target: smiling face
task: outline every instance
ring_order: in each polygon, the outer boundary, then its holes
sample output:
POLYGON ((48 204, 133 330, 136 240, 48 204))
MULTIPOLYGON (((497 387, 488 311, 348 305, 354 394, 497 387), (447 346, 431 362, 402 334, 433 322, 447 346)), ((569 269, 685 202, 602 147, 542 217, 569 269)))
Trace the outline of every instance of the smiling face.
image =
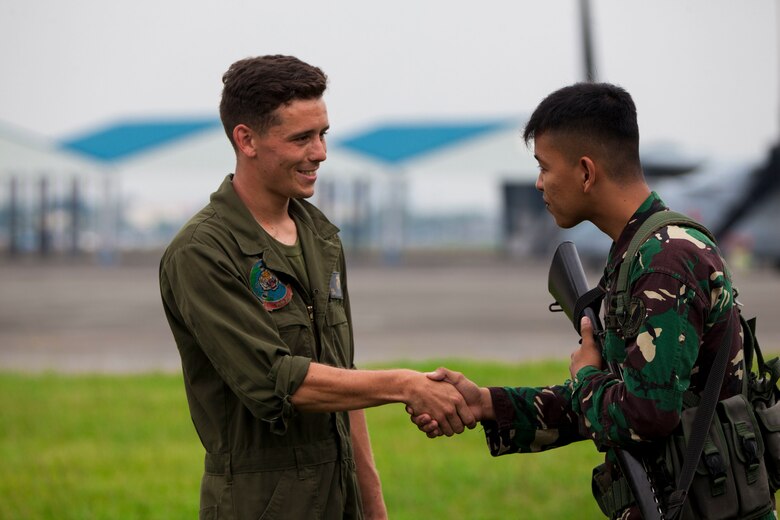
POLYGON ((567 229, 575 226, 587 218, 585 199, 583 191, 583 181, 584 167, 580 158, 575 154, 565 152, 564 144, 568 140, 546 133, 534 137, 534 153, 539 165, 539 174, 535 186, 542 194, 547 208, 554 218, 556 223, 559 227, 567 229))
POLYGON ((319 166, 326 158, 326 148, 325 135, 329 127, 326 105, 322 98, 317 99, 295 100, 276 109, 275 114, 276 123, 260 135, 251 130, 252 152, 251 164, 255 174, 256 188, 262 193, 255 193, 259 196, 269 196, 276 199, 285 200, 292 198, 307 198, 313 195, 319 166))

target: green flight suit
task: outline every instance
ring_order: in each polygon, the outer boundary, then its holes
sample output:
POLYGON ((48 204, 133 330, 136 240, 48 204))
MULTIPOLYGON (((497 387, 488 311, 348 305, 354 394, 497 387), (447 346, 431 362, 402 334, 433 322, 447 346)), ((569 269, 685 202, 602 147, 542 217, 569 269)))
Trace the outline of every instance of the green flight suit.
POLYGON ((301 384, 312 361, 342 368, 354 368, 352 330, 343 251, 336 229, 315 206, 300 200, 291 200, 289 211, 297 226, 299 241, 305 258, 309 284, 299 282, 290 263, 256 222, 235 192, 229 175, 204 209, 194 216, 173 239, 160 262, 160 286, 165 312, 181 356, 186 393, 193 423, 207 454, 201 488, 200 518, 239 519, 362 518, 347 413, 297 413, 289 398, 301 384))

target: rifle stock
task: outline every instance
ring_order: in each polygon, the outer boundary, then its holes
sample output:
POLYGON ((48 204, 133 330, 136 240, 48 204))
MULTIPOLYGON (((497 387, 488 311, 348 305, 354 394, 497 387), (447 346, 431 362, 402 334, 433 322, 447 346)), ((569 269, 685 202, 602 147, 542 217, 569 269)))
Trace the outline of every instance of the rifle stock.
MULTIPOLYGON (((579 309, 577 305, 579 299, 590 290, 575 244, 567 240, 559 245, 553 257, 548 278, 548 289, 560 309, 550 306, 550 311, 562 310, 569 319, 579 335, 580 333, 580 320, 583 315, 589 318, 593 326, 594 338, 600 343, 600 333, 603 329, 597 313, 591 306, 579 309)), ((624 476, 626 477, 642 516, 646 520, 662 518, 657 499, 645 469, 640 460, 624 449, 615 448, 614 451, 624 476)), ((623 378, 619 368, 616 364, 610 364, 609 369, 614 375, 623 378)))

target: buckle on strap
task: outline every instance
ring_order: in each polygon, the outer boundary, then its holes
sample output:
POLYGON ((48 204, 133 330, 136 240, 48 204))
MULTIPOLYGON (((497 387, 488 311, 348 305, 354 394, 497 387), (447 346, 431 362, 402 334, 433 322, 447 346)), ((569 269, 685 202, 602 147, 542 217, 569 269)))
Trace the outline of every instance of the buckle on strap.
POLYGON ((739 422, 734 425, 739 438, 740 446, 745 459, 747 483, 752 484, 758 479, 760 462, 758 452, 758 443, 754 432, 749 428, 745 422, 739 422))
POLYGON ((712 451, 714 452, 704 453, 703 456, 704 464, 708 472, 710 478, 711 496, 717 496, 723 494, 725 490, 726 475, 724 462, 722 457, 718 451, 712 451))

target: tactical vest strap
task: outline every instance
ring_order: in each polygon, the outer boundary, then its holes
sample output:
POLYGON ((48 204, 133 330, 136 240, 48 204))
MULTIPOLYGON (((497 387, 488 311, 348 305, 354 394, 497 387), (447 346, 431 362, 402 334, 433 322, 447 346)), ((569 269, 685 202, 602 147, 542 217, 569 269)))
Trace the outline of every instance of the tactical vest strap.
POLYGON ((631 241, 619 269, 614 295, 611 304, 607 310, 608 315, 605 321, 608 329, 621 329, 628 316, 630 300, 629 283, 629 271, 634 259, 642 245, 658 230, 669 225, 681 225, 699 230, 715 243, 715 238, 706 227, 689 217, 681 213, 670 211, 660 211, 651 215, 643 222, 631 241))

